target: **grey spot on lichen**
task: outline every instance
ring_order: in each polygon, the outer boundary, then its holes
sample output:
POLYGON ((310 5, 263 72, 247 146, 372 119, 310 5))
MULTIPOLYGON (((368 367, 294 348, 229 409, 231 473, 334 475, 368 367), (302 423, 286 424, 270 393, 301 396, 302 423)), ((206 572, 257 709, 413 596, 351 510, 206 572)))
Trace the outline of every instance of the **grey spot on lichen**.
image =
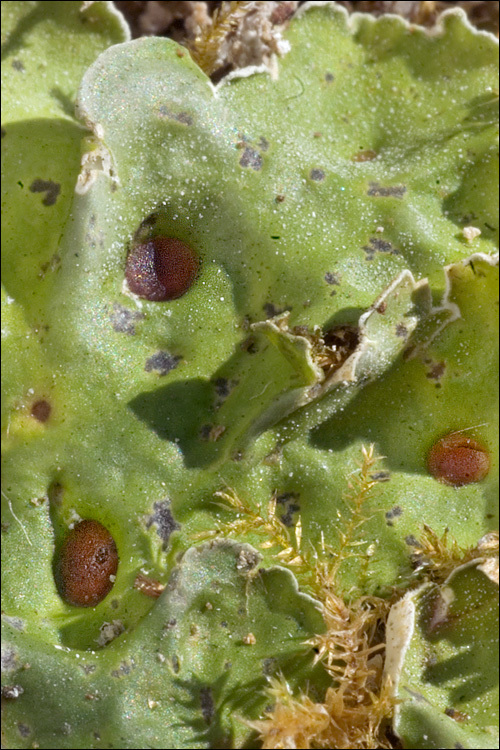
POLYGON ((200 432, 200 438, 205 441, 211 442, 215 442, 221 438, 227 427, 220 425, 206 424, 201 427, 200 432))
POLYGON ((406 186, 402 185, 388 186, 383 186, 376 182, 370 182, 369 187, 367 193, 369 196, 382 197, 393 197, 402 198, 407 190, 406 186))
POLYGON ((238 163, 243 167, 250 167, 257 171, 261 169, 263 164, 263 160, 261 155, 254 149, 247 146, 244 150, 238 163))
POLYGON ((96 665, 88 664, 79 664, 80 667, 86 675, 93 674, 96 670, 96 665))
POLYGON ((408 337, 408 329, 403 324, 399 323, 398 323, 395 328, 396 334, 399 338, 401 338, 406 341, 408 337))
POLYGON ((278 660, 274 657, 269 657, 262 660, 262 671, 265 676, 270 676, 275 674, 278 670, 278 660))
POLYGON ((159 351, 147 359, 145 366, 145 372, 157 371, 160 376, 164 376, 177 367, 177 366, 181 359, 180 356, 170 354, 166 351, 159 351))
POLYGON ((334 75, 330 72, 326 72, 324 77, 326 82, 332 82, 334 79, 334 75))
POLYGON ((317 168, 313 168, 310 172, 309 176, 311 180, 316 181, 323 181, 325 178, 325 172, 321 169, 317 168))
POLYGON ((168 545, 169 539, 172 532, 181 528, 181 527, 173 517, 170 507, 170 501, 167 499, 154 503, 154 513, 147 519, 146 526, 148 529, 154 524, 156 525, 158 534, 162 540, 164 549, 168 545))
POLYGON ((117 678, 121 678, 122 676, 130 674, 135 665, 132 659, 130 663, 123 661, 118 669, 111 672, 111 676, 117 678))
POLYGON ((42 192, 46 193, 45 197, 42 201, 43 205, 47 206, 51 206, 55 204, 60 191, 60 184, 54 182, 50 180, 35 179, 29 188, 31 192, 38 193, 42 192))
POLYGON ((341 278, 340 274, 332 272, 326 272, 324 278, 328 285, 340 285, 340 278, 341 278))
POLYGON ((385 513, 385 517, 388 521, 388 525, 392 525, 392 519, 393 519, 402 515, 403 511, 402 510, 399 506, 395 506, 390 510, 385 513))
POLYGON ((18 729, 19 732, 22 737, 28 737, 31 733, 31 728, 27 725, 23 723, 19 722, 17 725, 18 729))
POLYGON ((200 691, 200 700, 201 710, 204 721, 208 724, 210 724, 215 714, 215 706, 211 688, 209 687, 203 687, 200 691))
POLYGON ((52 482, 48 489, 47 495, 50 505, 57 507, 61 506, 63 500, 64 488, 59 482, 55 481, 56 482, 52 482))
POLYGON ((209 424, 204 424, 200 429, 200 438, 203 440, 208 441, 210 436, 210 435, 213 425, 209 424))
POLYGON ((455 742, 454 747, 457 750, 462 750, 466 747, 464 745, 459 742, 455 742))
POLYGON ((177 622, 176 618, 172 618, 164 625, 164 629, 166 630, 170 630, 174 629, 177 624, 177 622))
POLYGON ((368 245, 363 246, 363 249, 367 255, 366 260, 372 260, 376 252, 389 253, 395 255, 399 255, 401 254, 400 250, 395 247, 389 241, 379 238, 375 237, 370 239, 368 245))
POLYGON ((59 269, 61 261, 60 254, 54 253, 50 259, 42 264, 41 263, 39 274, 38 272, 38 277, 43 279, 48 272, 53 272, 59 269))
POLYGON ((172 669, 175 674, 178 674, 180 670, 181 664, 180 666, 180 661, 177 655, 173 654, 171 658, 171 663, 172 669))
POLYGON ((380 482, 390 481, 390 472, 386 471, 382 471, 371 474, 371 478, 375 481, 380 482))
POLYGON ((18 59, 14 59, 13 61, 12 59, 12 68, 16 70, 16 71, 23 72, 26 70, 22 61, 18 59))
POLYGON ((19 668, 19 662, 18 655, 14 647, 10 646, 5 646, 1 652, 1 669, 2 673, 7 672, 14 671, 19 668))
POLYGON ((1 138, 4 138, 6 135, 7 134, 5 128, 3 127, 2 126, 0 130, 1 138))
POLYGON ((171 110, 165 105, 161 105, 158 109, 159 116, 167 118, 188 126, 192 125, 193 121, 192 117, 188 113, 183 111, 176 113, 171 110))
POLYGON ((2 687, 1 695, 3 699, 8 700, 15 700, 21 696, 24 692, 23 686, 16 685, 6 685, 2 687))
POLYGON ((120 620, 114 620, 110 623, 106 622, 101 625, 97 642, 99 646, 103 647, 112 641, 122 633, 126 630, 123 624, 120 620))
POLYGON ((246 574, 256 567, 259 562, 260 562, 261 558, 260 554, 254 550, 243 548, 245 549, 240 550, 236 563, 236 567, 239 572, 246 574))
POLYGON ((72 731, 72 727, 68 722, 64 722, 62 726, 62 734, 68 736, 70 735, 72 731))
MULTIPOLYGON (((24 622, 21 618, 13 617, 3 614, 2 619, 5 623, 9 625, 15 629, 21 632, 24 630, 24 622)), ((3 664, 3 651, 2 653, 2 666, 3 664)))
POLYGON ((124 307, 117 303, 113 304, 113 311, 110 315, 110 320, 113 328, 116 332, 123 333, 130 335, 135 335, 135 323, 144 318, 144 314, 136 311, 132 311, 124 307))
POLYGON ((261 137, 257 145, 260 150, 263 151, 267 151, 269 147, 269 143, 265 137, 261 136, 261 137))

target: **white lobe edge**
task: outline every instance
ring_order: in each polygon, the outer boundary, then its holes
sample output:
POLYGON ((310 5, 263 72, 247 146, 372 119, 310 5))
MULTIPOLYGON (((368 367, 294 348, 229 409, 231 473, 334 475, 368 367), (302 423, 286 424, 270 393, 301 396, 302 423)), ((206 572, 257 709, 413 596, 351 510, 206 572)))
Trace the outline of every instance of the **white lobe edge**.
POLYGON ((458 16, 468 29, 479 36, 484 36, 498 45, 498 39, 492 32, 478 29, 471 23, 465 11, 460 7, 447 8, 437 17, 433 26, 429 27, 414 23, 402 16, 392 13, 385 13, 381 16, 376 16, 366 13, 355 12, 351 13, 343 6, 338 5, 334 0, 309 0, 299 7, 292 19, 300 17, 309 10, 316 7, 329 7, 333 11, 346 16, 346 24, 349 31, 353 32, 357 31, 358 25, 361 21, 376 24, 381 17, 394 19, 407 29, 422 30, 428 37, 440 37, 446 32, 444 21, 448 16, 458 16))
MULTIPOLYGON (((400 678, 407 652, 414 634, 416 609, 414 601, 415 595, 421 592, 421 588, 409 592, 399 601, 391 607, 386 625, 386 645, 384 671, 384 678, 388 681, 392 696, 396 696, 400 678)), ((394 718, 396 719, 399 712, 400 704, 396 703, 394 710, 394 718)))
MULTIPOLYGON (((111 0, 105 0, 102 4, 109 15, 114 17, 118 22, 124 34, 124 42, 131 40, 131 30, 123 15, 111 0)), ((84 0, 81 2, 80 13, 85 13, 95 4, 95 0, 84 0)))

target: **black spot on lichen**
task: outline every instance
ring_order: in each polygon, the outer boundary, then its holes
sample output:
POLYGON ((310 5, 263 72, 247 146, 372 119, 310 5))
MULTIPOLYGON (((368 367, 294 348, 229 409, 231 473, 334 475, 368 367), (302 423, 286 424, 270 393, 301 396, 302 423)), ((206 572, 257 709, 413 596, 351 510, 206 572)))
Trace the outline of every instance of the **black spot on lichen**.
POLYGON ((192 117, 187 113, 182 111, 177 113, 174 112, 164 105, 161 105, 158 109, 159 116, 167 118, 188 126, 192 125, 193 121, 192 117))
POLYGON ((6 135, 7 134, 5 128, 3 127, 2 126, 0 130, 1 138, 4 138, 6 135))
POLYGON ((16 70, 16 71, 23 72, 26 70, 22 61, 18 59, 14 59, 13 61, 12 59, 12 68, 16 70))
POLYGON ((265 313, 268 319, 282 314, 286 311, 290 311, 292 307, 279 307, 271 303, 265 303, 263 307, 265 313))
POLYGON ((168 545, 169 539, 172 532, 181 528, 180 524, 173 517, 170 507, 170 501, 167 499, 154 503, 154 513, 147 519, 146 526, 148 529, 154 524, 156 525, 158 534, 162 540, 164 549, 168 545))
POLYGON ((395 255, 401 255, 400 250, 395 247, 388 241, 380 238, 374 237, 376 238, 370 238, 368 245, 363 246, 363 250, 365 251, 366 255, 366 260, 372 260, 376 252, 389 253, 395 255))
POLYGON ((378 183, 374 182, 370 182, 369 187, 367 193, 369 196, 382 197, 393 197, 402 198, 407 190, 406 186, 402 185, 388 186, 383 186, 378 183))
POLYGON ((294 514, 300 511, 300 504, 297 502, 299 497, 296 493, 285 493, 280 495, 276 496, 276 504, 282 506, 284 512, 281 514, 280 519, 285 526, 290 527, 294 525, 294 514))
POLYGON ((117 303, 115 303, 113 307, 113 311, 110 315, 110 319, 113 329, 117 332, 132 335, 136 333, 134 324, 144 318, 144 314, 136 311, 132 311, 124 307, 117 303))
POLYGON ((439 381, 444 374, 446 367, 446 363, 442 361, 435 363, 431 363, 430 370, 426 374, 426 378, 434 380, 439 381))
POLYGON ((240 344, 240 348, 244 351, 250 354, 254 354, 257 350, 256 340, 253 336, 249 336, 240 344))
POLYGON ((415 547, 416 548, 420 548, 420 544, 414 535, 407 535, 405 538, 405 543, 409 546, 415 547))
POLYGON ((265 676, 270 676, 276 674, 279 670, 279 665, 278 660, 274 657, 269 657, 262 660, 262 671, 265 676))
POLYGON ((60 184, 54 182, 50 180, 35 179, 30 186, 30 191, 36 193, 42 192, 46 193, 45 197, 42 201, 43 205, 47 206, 51 206, 55 204, 60 191, 60 184))
POLYGON ((465 746, 459 742, 457 742, 454 744, 454 748, 457 750, 463 750, 465 746))
POLYGON ((330 72, 326 72, 325 75, 325 81, 329 83, 333 81, 334 79, 334 75, 330 72))
POLYGON ((217 378, 214 382, 214 386, 216 393, 221 399, 225 399, 229 396, 231 389, 230 385, 230 381, 226 379, 221 377, 222 378, 217 378))
POLYGON ((310 172, 309 176, 311 180, 316 181, 323 181, 325 178, 325 172, 321 169, 317 168, 313 168, 310 172))
POLYGON ((200 702, 201 710, 204 721, 208 724, 210 724, 215 714, 215 706, 211 688, 209 687, 203 687, 200 691, 200 702))
POLYGON ((230 380, 222 377, 220 378, 216 378, 213 382, 214 387, 216 395, 214 403, 214 408, 216 409, 220 408, 222 404, 227 398, 238 383, 238 380, 230 380))
POLYGON ((261 155, 256 150, 252 148, 247 146, 244 150, 239 161, 240 166, 245 167, 250 167, 257 171, 261 169, 263 164, 263 160, 261 155))
POLYGON ((154 371, 158 372, 160 376, 164 376, 177 367, 182 357, 172 355, 165 351, 159 351, 146 360, 145 371, 148 372, 154 371))

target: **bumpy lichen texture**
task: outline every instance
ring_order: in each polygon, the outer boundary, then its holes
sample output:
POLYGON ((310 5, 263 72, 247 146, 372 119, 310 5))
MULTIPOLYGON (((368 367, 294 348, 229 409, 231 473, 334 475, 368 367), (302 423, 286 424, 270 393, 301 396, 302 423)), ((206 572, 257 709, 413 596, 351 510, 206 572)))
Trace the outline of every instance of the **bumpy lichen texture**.
POLYGON ((332 2, 306 5, 284 34, 291 48, 273 75, 253 69, 213 85, 184 49, 164 38, 129 41, 110 3, 1 3, 5 15, 4 198, 4 335, 3 652, 6 745, 13 747, 260 747, 278 747, 284 726, 265 729, 284 709, 264 692, 269 678, 294 707, 310 705, 310 747, 328 737, 330 719, 342 713, 338 689, 361 688, 364 708, 382 734, 368 737, 360 720, 356 747, 390 743, 383 733, 396 696, 402 703, 392 725, 407 747, 492 747, 495 721, 494 666, 471 612, 493 637, 495 617, 489 584, 474 585, 477 568, 432 581, 423 593, 416 586, 437 557, 445 559, 448 576, 498 526, 496 320, 498 223, 496 118, 497 46, 494 37, 472 30, 461 12, 448 13, 431 33, 395 18, 350 17, 332 2), (110 592, 92 607, 66 601, 57 586, 57 552, 83 519, 104 527, 116 545, 120 559, 110 592), (392 698, 383 679, 376 617, 408 589, 423 612, 441 585, 457 597, 456 612, 435 630, 420 624, 397 658, 392 698), (459 476, 434 452, 459 434, 461 448, 481 453, 481 471, 459 476), (156 291, 173 280, 159 255, 174 247, 176 273, 171 294, 141 293, 141 280, 156 291), (425 542, 447 528, 455 546, 425 542), (311 716, 328 718, 316 737, 311 716), (421 653, 437 660, 422 672, 421 653))

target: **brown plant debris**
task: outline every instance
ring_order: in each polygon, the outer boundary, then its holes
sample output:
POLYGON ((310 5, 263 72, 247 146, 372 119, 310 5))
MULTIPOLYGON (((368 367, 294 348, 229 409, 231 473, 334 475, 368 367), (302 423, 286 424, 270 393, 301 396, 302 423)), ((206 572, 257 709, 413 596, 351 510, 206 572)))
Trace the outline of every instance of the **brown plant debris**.
POLYGON ((467 548, 460 547, 455 539, 450 536, 448 529, 440 536, 425 523, 422 534, 416 543, 412 558, 416 569, 424 571, 433 582, 440 583, 444 582, 457 567, 478 558, 497 558, 499 551, 499 538, 498 533, 494 532, 488 534, 480 540, 476 546, 467 548))
POLYGON ((254 1, 250 2, 223 2, 214 12, 211 22, 205 25, 190 45, 191 55, 197 64, 210 76, 220 69, 238 69, 251 65, 270 64, 272 56, 284 54, 290 48, 281 38, 279 27, 293 12, 297 3, 287 3, 289 9, 279 8, 286 3, 254 1))

